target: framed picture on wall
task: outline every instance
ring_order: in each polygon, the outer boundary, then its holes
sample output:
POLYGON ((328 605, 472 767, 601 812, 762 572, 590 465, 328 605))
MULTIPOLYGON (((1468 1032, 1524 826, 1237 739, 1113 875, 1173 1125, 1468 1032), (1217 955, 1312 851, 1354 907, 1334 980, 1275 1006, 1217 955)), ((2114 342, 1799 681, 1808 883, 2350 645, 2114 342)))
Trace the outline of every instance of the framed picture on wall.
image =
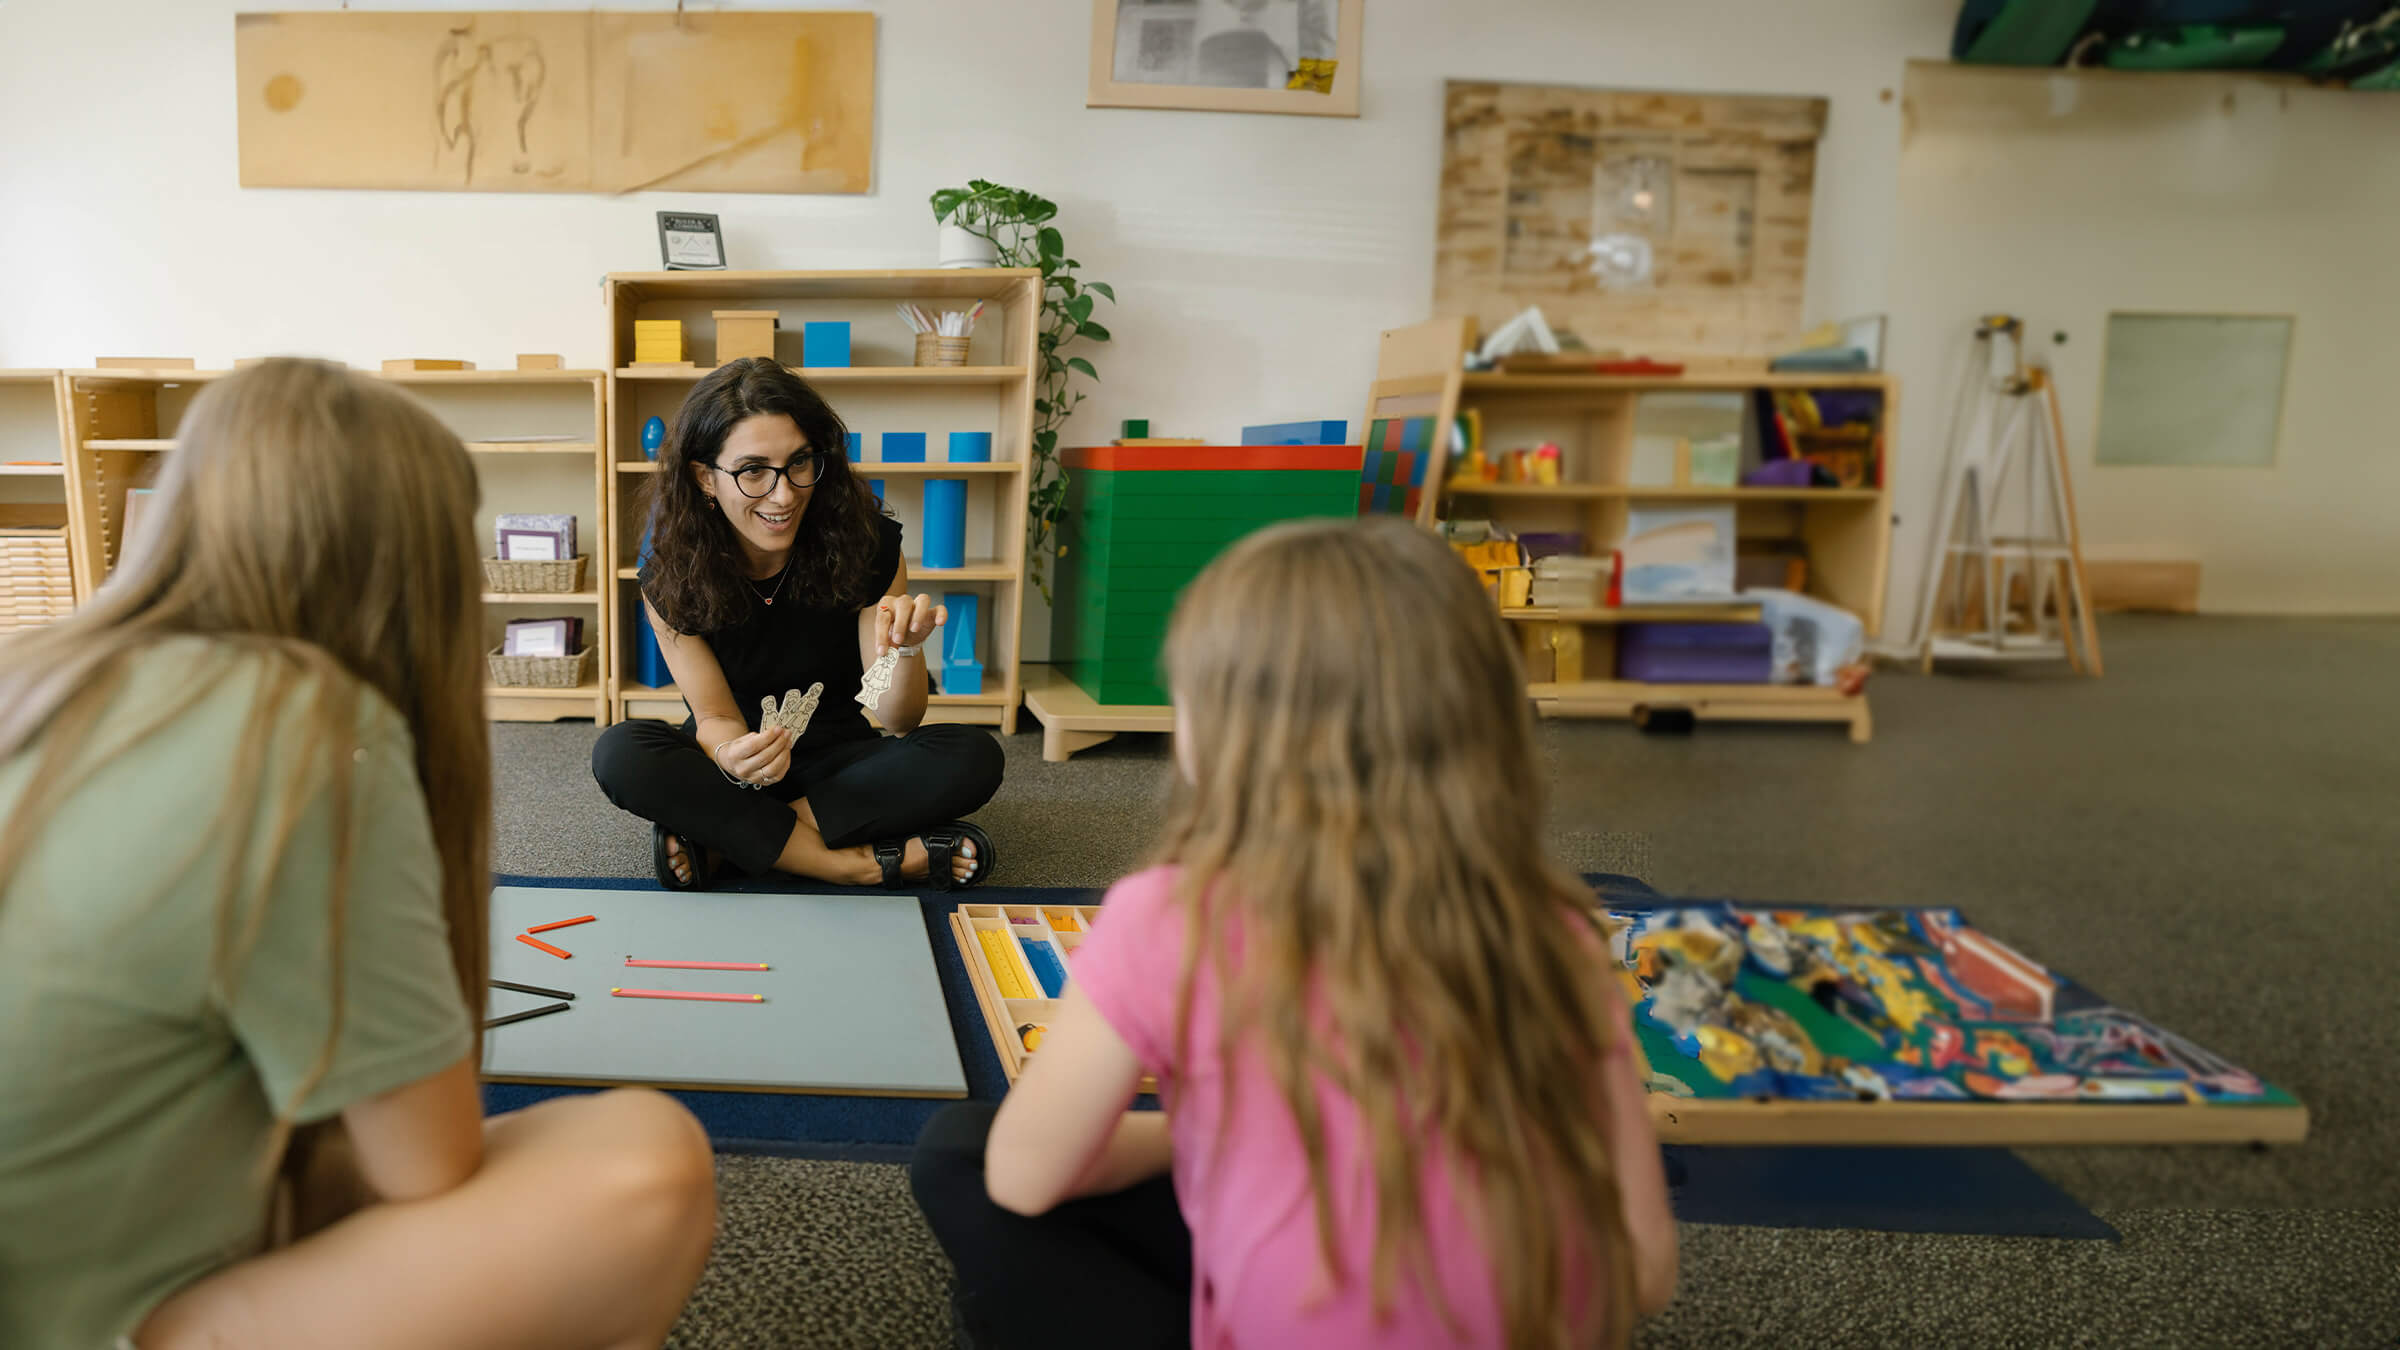
POLYGON ((669 270, 724 270, 727 266, 718 219, 714 213, 656 212, 664 267, 669 270))
POLYGON ((1357 117, 1364 0, 1094 0, 1088 106, 1273 113, 1357 117))

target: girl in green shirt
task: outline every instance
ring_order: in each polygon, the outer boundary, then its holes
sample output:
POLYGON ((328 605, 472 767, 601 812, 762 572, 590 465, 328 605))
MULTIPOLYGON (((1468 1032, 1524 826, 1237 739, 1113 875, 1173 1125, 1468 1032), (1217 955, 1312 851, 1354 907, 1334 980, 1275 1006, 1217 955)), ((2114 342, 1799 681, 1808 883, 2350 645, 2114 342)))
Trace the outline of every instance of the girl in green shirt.
POLYGON ((400 389, 322 363, 276 360, 214 382, 190 406, 152 513, 107 584, 70 618, 0 644, 0 1216, 0 1344, 12 1347, 626 1346, 659 1344, 697 1278, 713 1235, 714 1195, 706 1137, 671 1099, 641 1091, 562 1099, 485 1122, 476 1077, 486 961, 490 803, 474 470, 460 442, 400 389))

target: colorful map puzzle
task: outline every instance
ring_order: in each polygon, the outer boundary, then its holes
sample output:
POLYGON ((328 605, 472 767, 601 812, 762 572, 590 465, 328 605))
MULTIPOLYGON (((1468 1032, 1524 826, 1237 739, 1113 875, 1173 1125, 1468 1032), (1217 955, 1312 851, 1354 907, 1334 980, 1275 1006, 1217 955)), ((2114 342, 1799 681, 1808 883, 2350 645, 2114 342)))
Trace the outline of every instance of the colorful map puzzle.
POLYGON ((2294 1099, 2240 1066, 2109 1002, 1971 926, 1955 908, 1848 910, 1707 903, 1612 907, 1613 941, 1653 1091, 1680 1097, 1831 1101, 2016 1102, 2291 1106, 2294 1099))

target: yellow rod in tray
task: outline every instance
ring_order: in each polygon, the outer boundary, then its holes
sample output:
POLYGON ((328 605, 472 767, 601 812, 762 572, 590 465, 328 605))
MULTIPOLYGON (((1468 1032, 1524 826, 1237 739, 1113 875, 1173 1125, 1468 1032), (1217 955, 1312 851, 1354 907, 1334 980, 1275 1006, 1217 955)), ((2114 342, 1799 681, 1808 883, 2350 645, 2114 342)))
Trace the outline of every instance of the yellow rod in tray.
POLYGON ((1041 997, 1010 933, 990 928, 977 928, 977 937, 1003 998, 1026 999, 1041 997))

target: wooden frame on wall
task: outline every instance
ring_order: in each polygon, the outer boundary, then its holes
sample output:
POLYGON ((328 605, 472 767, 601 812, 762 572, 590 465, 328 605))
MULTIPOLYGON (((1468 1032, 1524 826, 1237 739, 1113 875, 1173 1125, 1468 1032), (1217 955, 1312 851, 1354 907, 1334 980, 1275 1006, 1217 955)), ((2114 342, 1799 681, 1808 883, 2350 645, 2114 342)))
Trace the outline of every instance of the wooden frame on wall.
POLYGON ((1172 25, 1188 19, 1195 25, 1212 9, 1228 9, 1226 0, 1094 0, 1087 107, 1117 107, 1358 117, 1361 41, 1365 0, 1266 0, 1267 11, 1285 10, 1304 20, 1311 8, 1332 12, 1335 24, 1332 59, 1300 58, 1289 87, 1233 87, 1120 80, 1116 71, 1120 18, 1131 10, 1151 22, 1172 25))

